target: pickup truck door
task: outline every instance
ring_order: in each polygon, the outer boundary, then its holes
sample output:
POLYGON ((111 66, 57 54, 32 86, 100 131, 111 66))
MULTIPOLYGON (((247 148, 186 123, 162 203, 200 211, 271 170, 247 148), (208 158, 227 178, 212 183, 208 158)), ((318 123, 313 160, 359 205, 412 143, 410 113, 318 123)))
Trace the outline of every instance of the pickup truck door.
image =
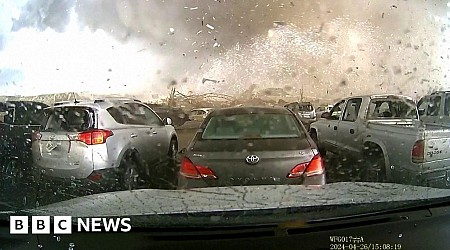
POLYGON ((345 105, 345 100, 343 100, 334 105, 330 112, 330 117, 325 120, 323 120, 323 125, 321 131, 319 129, 319 135, 321 143, 323 143, 326 149, 332 151, 336 151, 337 147, 336 142, 337 144, 336 140, 338 129, 339 121, 341 118, 345 105))
POLYGON ((345 108, 344 113, 338 125, 338 129, 336 139, 336 145, 339 151, 343 151, 345 153, 353 155, 358 155, 360 148, 361 143, 357 142, 358 128, 358 122, 357 122, 362 100, 361 98, 354 98, 348 100, 345 108))

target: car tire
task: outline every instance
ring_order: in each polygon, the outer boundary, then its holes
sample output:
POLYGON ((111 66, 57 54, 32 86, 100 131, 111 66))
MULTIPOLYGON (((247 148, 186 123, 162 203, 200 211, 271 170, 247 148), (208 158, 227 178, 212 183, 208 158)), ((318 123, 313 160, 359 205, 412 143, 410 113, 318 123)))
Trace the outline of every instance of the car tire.
POLYGON ((23 177, 23 172, 19 164, 18 163, 17 159, 4 159, 2 162, 2 167, 1 172, 2 170, 3 180, 4 184, 8 186, 9 187, 17 187, 22 179, 23 177))
POLYGON ((363 169, 363 180, 367 182, 386 182, 386 169, 384 156, 380 149, 378 149, 379 151, 375 153, 373 151, 371 155, 371 153, 367 151, 365 153, 365 165, 363 169))
POLYGON ((168 155, 169 159, 169 163, 176 163, 178 151, 178 143, 177 139, 174 138, 170 140, 168 155))
POLYGON ((168 169, 166 178, 168 186, 166 187, 169 189, 176 188, 177 176, 178 170, 177 166, 178 146, 178 142, 174 137, 169 144, 168 159, 168 166, 167 164, 168 169))
POLYGON ((133 157, 129 156, 122 158, 122 160, 120 166, 120 176, 119 180, 120 182, 120 186, 122 190, 133 190, 137 188, 139 183, 139 176, 138 165, 133 157))

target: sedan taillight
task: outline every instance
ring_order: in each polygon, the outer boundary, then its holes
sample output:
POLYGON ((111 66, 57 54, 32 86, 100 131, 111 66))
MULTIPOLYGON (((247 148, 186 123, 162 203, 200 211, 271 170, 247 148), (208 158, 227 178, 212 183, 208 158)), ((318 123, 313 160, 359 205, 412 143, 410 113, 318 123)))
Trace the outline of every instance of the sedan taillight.
POLYGON ((324 173, 324 166, 323 161, 320 155, 321 154, 318 154, 314 156, 310 162, 306 162, 296 165, 290 172, 287 176, 287 178, 297 178, 303 175, 304 174, 308 177, 310 176, 319 175, 324 173))
POLYGON ((198 165, 195 165, 189 158, 185 157, 182 158, 180 170, 180 175, 186 178, 193 179, 217 179, 217 177, 214 172, 210 169, 206 167, 198 165))

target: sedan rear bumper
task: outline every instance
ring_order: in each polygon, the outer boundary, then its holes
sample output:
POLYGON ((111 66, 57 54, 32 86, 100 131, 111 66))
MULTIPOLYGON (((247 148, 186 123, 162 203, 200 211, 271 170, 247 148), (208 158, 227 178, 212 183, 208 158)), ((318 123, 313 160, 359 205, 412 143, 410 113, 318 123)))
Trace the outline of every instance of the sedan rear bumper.
POLYGON ((178 189, 202 188, 207 187, 212 187, 235 186, 242 186, 265 185, 307 185, 320 186, 326 184, 325 172, 324 174, 307 177, 301 178, 284 179, 279 181, 257 181, 251 180, 247 178, 232 180, 228 183, 220 182, 214 180, 196 179, 190 179, 180 175, 178 175, 178 189))

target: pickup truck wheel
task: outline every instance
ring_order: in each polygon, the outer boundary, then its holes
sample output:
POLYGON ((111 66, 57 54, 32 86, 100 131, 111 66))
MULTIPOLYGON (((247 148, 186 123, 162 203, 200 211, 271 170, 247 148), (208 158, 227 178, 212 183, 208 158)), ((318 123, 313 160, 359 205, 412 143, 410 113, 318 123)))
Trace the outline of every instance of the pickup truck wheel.
POLYGON ((139 177, 138 166, 136 162, 132 157, 128 156, 123 159, 120 165, 120 170, 121 170, 119 179, 122 190, 131 190, 136 189, 139 183, 139 177))
POLYGON ((326 150, 320 147, 319 148, 318 139, 317 132, 313 131, 312 131, 310 135, 313 140, 318 148, 319 152, 321 155, 322 156, 326 156, 326 150))
POLYGON ((3 183, 10 187, 16 187, 22 179, 23 177, 23 172, 16 159, 5 159, 3 162, 2 167, 3 183))
POLYGON ((365 157, 365 170, 363 176, 363 180, 370 182, 386 182, 385 163, 384 156, 385 155, 377 153, 379 154, 371 154, 373 155, 366 154, 365 157))

